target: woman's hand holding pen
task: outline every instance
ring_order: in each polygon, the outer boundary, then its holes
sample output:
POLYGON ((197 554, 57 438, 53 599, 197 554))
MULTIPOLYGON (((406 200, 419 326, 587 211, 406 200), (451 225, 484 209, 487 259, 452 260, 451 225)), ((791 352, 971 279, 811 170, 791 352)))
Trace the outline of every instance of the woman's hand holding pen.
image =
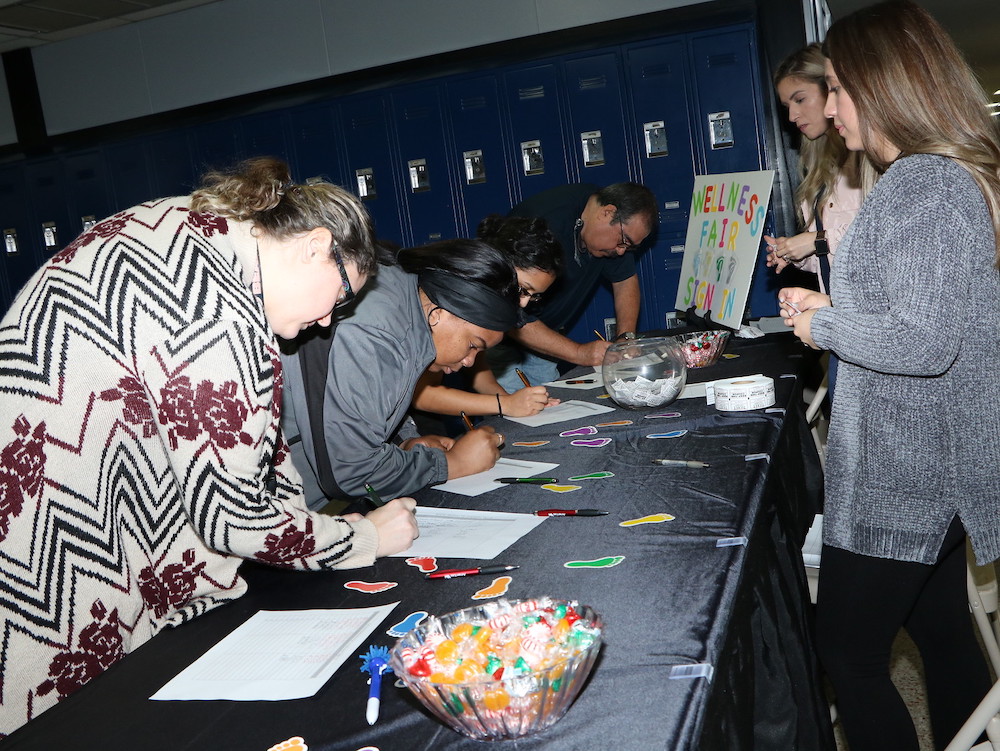
POLYGON ((779 237, 763 236, 768 248, 766 266, 775 267, 776 273, 780 273, 788 264, 804 259, 815 252, 815 242, 816 232, 805 232, 791 237, 779 237))
POLYGON ((811 320, 817 309, 831 306, 831 300, 829 296, 812 290, 797 287, 793 288, 783 288, 779 293, 780 316, 784 318, 787 326, 793 327, 795 335, 805 344, 814 349, 818 349, 811 335, 811 320))
POLYGON ((558 399, 551 398, 545 386, 533 386, 523 388, 510 395, 500 395, 504 415, 514 417, 524 417, 537 414, 545 408, 559 403, 558 399))
POLYGON ((457 439, 451 449, 445 453, 448 464, 448 479, 453 479, 488 470, 493 467, 500 456, 500 449, 505 439, 501 433, 497 433, 492 427, 483 426, 468 431, 457 439))
POLYGON ((373 523, 377 532, 378 540, 376 551, 376 558, 390 555, 406 550, 419 535, 419 530, 415 514, 416 500, 408 497, 401 497, 377 507, 364 516, 354 513, 344 515, 344 519, 350 522, 356 522, 364 518, 373 523))

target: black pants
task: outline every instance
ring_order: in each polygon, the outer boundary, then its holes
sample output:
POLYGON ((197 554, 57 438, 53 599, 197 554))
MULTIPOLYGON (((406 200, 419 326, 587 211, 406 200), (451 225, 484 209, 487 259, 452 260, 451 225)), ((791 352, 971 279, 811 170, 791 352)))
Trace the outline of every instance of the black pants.
POLYGON ((936 748, 943 749, 990 689, 991 683, 984 655, 976 639, 967 603, 965 533, 957 517, 950 527, 937 562, 930 565, 864 556, 823 545, 817 603, 817 642, 821 661, 835 689, 837 706, 851 751, 918 751, 914 726, 904 703, 889 677, 890 648, 900 628, 905 627, 922 655, 926 677, 931 724, 936 748))

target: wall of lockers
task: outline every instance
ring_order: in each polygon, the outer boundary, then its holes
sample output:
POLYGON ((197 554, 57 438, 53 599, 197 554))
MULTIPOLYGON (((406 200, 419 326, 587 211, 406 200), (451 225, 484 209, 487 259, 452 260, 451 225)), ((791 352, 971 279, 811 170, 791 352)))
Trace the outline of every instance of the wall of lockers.
MULTIPOLYGON (((662 328, 674 307, 694 175, 764 169, 763 95, 754 24, 746 22, 518 62, 512 65, 376 88, 299 105, 97 144, 92 147, 0 166, 0 228, 6 236, 0 271, 0 303, 5 310, 24 281, 53 253, 82 231, 84 224, 151 197, 189 192, 203 170, 252 155, 269 154, 286 158, 299 182, 320 175, 349 188, 363 198, 382 236, 404 246, 474 233, 478 221, 489 212, 504 213, 522 198, 566 182, 610 183, 629 179, 650 186, 660 203, 660 223, 653 245, 640 254, 643 330, 662 328)), ((610 289, 601 289, 569 334, 586 341, 614 314, 610 289)), ((773 275, 759 265, 750 305, 753 315, 775 315, 773 275)))

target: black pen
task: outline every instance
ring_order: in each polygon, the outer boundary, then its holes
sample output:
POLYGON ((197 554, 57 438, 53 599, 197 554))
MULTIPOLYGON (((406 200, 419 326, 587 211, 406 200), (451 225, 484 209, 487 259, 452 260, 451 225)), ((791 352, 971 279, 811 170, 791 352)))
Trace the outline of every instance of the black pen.
POLYGON ((568 380, 564 383, 569 384, 579 384, 594 383, 596 379, 575 379, 573 380, 568 380))
POLYGON ((530 388, 531 384, 523 372, 519 369, 515 367, 515 372, 522 382, 526 388, 530 388))
POLYGON ((557 478, 533 477, 502 477, 495 480, 497 482, 505 484, 546 484, 558 482, 557 478))
POLYGON ((369 500, 375 507, 380 507, 386 503, 378 494, 370 484, 366 483, 364 486, 369 500))
POLYGON ((466 569, 441 570, 425 574, 425 579, 446 579, 485 574, 493 574, 502 573, 519 568, 519 566, 513 565, 499 565, 495 566, 481 567, 466 569))

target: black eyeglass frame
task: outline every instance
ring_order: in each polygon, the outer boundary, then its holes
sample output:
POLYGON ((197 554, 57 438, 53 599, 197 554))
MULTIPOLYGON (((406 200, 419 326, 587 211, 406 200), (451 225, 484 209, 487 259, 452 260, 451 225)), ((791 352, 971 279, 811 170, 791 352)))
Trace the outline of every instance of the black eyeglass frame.
POLYGON ((344 290, 342 298, 338 299, 334 306, 335 309, 343 306, 353 301, 356 295, 351 286, 343 259, 336 244, 335 244, 332 250, 335 261, 342 279, 343 290, 344 290))
POLYGON ((615 246, 623 249, 626 251, 632 250, 638 247, 638 244, 631 240, 625 233, 623 220, 619 219, 619 223, 622 241, 615 246))

